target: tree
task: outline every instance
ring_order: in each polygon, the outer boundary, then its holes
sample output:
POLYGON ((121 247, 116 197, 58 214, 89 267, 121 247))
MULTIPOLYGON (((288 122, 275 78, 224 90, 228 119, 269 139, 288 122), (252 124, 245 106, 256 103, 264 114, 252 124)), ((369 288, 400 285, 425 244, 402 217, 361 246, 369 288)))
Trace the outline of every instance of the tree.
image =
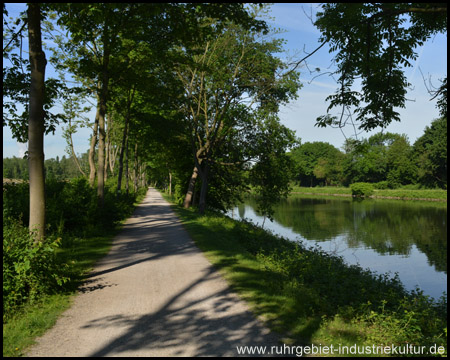
MULTIPOLYGON (((356 121, 360 123, 359 128, 367 131, 379 127, 384 128, 393 121, 400 121, 400 115, 394 108, 405 107, 406 93, 408 85, 403 68, 412 66, 411 61, 418 57, 415 49, 436 33, 447 33, 447 3, 325 3, 318 14, 315 24, 322 33, 321 40, 322 44, 326 42, 330 44, 330 52, 337 52, 334 61, 337 65, 338 80, 340 87, 336 93, 326 99, 331 101, 328 110, 334 107, 343 107, 340 119, 328 115, 317 118, 317 125, 324 127, 330 125, 344 126, 344 111, 349 107, 355 107, 356 121), (355 91, 353 87, 355 80, 361 78, 362 92, 355 91)), ((445 78, 441 87, 435 94, 439 99, 438 104, 442 112, 446 111, 446 94, 447 82, 445 78)))
MULTIPOLYGON (((15 139, 19 142, 24 143, 28 142, 28 127, 30 98, 31 76, 31 69, 29 59, 25 59, 14 53, 10 53, 8 48, 4 54, 4 58, 10 61, 12 66, 3 68, 3 126, 9 126, 15 139), (23 105, 23 111, 19 112, 18 104, 23 105)), ((44 129, 45 135, 55 132, 57 126, 61 121, 65 121, 62 115, 51 111, 57 99, 62 96, 65 89, 64 83, 54 78, 49 78, 44 81, 45 90, 43 99, 44 129)), ((27 20, 23 20, 27 25, 27 20)))
POLYGON ((116 4, 64 4, 55 6, 60 16, 57 22, 70 30, 71 38, 63 44, 67 53, 71 55, 66 61, 65 67, 75 73, 77 77, 91 80, 94 84, 94 89, 97 100, 97 112, 94 127, 94 132, 91 142, 91 171, 90 180, 92 185, 93 166, 92 162, 93 152, 98 134, 97 192, 100 206, 103 206, 104 196, 106 118, 110 87, 110 77, 113 72, 119 70, 117 63, 117 56, 120 52, 123 39, 127 34, 127 24, 132 23, 134 5, 114 3, 116 4))
MULTIPOLYGON (((229 143, 240 140, 243 148, 248 147, 258 124, 256 118, 264 113, 267 116, 276 113, 280 104, 294 97, 299 86, 297 81, 298 73, 292 72, 284 76, 280 73, 286 66, 272 54, 280 50, 280 40, 266 41, 257 37, 262 34, 244 28, 236 23, 227 23, 226 27, 206 36, 202 45, 187 51, 188 60, 180 64, 177 70, 180 81, 184 84, 185 102, 183 110, 191 139, 194 162, 194 167, 186 199, 191 197, 196 176, 199 175, 201 182, 199 210, 202 214, 206 207, 206 196, 211 173, 211 167, 217 165, 235 165, 239 162, 244 163, 250 160, 245 158, 245 151, 241 152, 242 157, 237 161, 226 161, 227 154, 218 151, 218 149, 237 149, 229 143), (235 136, 236 131, 242 134, 239 138, 235 136)), ((206 26, 214 25, 210 19, 204 19, 206 26)))
POLYGON ((342 156, 339 150, 330 144, 323 142, 306 142, 295 149, 291 152, 291 156, 296 166, 294 174, 295 180, 299 181, 302 186, 309 186, 311 187, 319 184, 320 179, 329 179, 329 182, 333 181, 338 182, 340 179, 340 156, 342 156))
POLYGON ((292 159, 287 153, 297 142, 293 131, 280 124, 277 116, 273 114, 264 118, 263 123, 258 127, 262 130, 256 135, 256 164, 250 168, 249 175, 250 183, 258 196, 257 198, 258 210, 264 217, 264 221, 267 216, 272 222, 274 213, 273 206, 288 195, 290 190, 290 183, 294 166, 292 159))
POLYGON ((385 186, 395 188, 401 185, 412 184, 416 182, 416 168, 413 160, 412 149, 409 143, 407 136, 388 132, 385 133, 381 132, 371 136, 370 138, 361 140, 347 139, 344 146, 346 154, 343 164, 344 174, 344 184, 346 185, 357 182, 369 182, 373 183, 382 182, 386 182, 385 186))
POLYGON ((64 115, 67 122, 67 127, 63 128, 63 136, 66 140, 68 145, 66 149, 67 154, 72 157, 79 171, 83 177, 87 177, 87 176, 81 165, 75 152, 72 135, 75 133, 78 126, 84 127, 88 123, 88 119, 81 114, 88 112, 90 109, 90 107, 82 107, 81 102, 87 99, 79 94, 82 92, 75 89, 67 89, 67 92, 65 96, 65 102, 63 103, 64 115))
MULTIPOLYGON (((209 16, 224 18, 234 17, 243 22, 249 18, 241 3, 227 4, 181 4, 153 3, 73 4, 54 5, 60 16, 58 21, 70 31, 70 39, 64 43, 65 49, 69 55, 64 65, 79 77, 88 82, 97 98, 97 112, 93 136, 91 140, 91 160, 98 136, 98 150, 97 185, 100 204, 103 201, 106 123, 105 117, 111 98, 111 90, 115 83, 124 80, 128 80, 128 90, 135 77, 127 79, 126 75, 131 66, 142 66, 144 60, 147 69, 141 74, 148 74, 156 64, 165 64, 163 72, 172 72, 166 53, 176 45, 188 46, 209 29, 199 25, 197 19, 209 16), (144 53, 140 52, 141 45, 146 45, 144 53)), ((94 171, 91 165, 91 180, 94 171)))
POLYGON ((413 149, 410 145, 406 135, 397 135, 397 138, 391 143, 386 152, 387 162, 387 172, 386 179, 388 182, 389 187, 394 188, 400 185, 413 184, 417 182, 417 169, 413 159, 413 149))
POLYGON ((428 187, 434 187, 447 188, 447 119, 443 117, 433 121, 431 125, 426 127, 423 135, 417 139, 413 146, 415 155, 415 159, 418 171, 419 182, 428 187))
POLYGON ((29 50, 29 58, 31 69, 31 81, 29 101, 28 144, 29 174, 30 204, 30 212, 29 227, 30 231, 36 230, 36 241, 43 239, 45 232, 45 195, 44 190, 45 186, 44 169, 44 133, 45 129, 44 120, 44 111, 45 71, 46 63, 45 54, 42 49, 41 26, 41 11, 39 3, 29 3, 27 12, 28 18, 29 50))

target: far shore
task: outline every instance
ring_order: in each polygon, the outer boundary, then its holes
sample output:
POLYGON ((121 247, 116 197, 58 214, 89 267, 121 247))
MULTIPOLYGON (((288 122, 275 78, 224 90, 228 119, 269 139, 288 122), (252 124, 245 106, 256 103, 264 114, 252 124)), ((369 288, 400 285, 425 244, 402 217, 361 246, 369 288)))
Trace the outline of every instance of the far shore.
MULTIPOLYGON (((447 202, 447 190, 443 189, 417 189, 399 188, 397 189, 374 189, 373 194, 367 197, 374 199, 403 200, 413 201, 443 202, 447 202)), ((323 187, 301 187, 297 185, 293 185, 290 195, 326 196, 349 197, 356 197, 352 194, 352 190, 348 187, 335 187, 331 186, 323 187)))
MULTIPOLYGON (((447 202, 447 199, 427 198, 402 197, 394 196, 385 196, 371 195, 373 196, 369 196, 369 198, 376 199, 384 199, 405 200, 413 200, 426 201, 430 201, 447 202)), ((290 194, 312 195, 323 196, 327 196, 348 197, 357 197, 351 194, 338 194, 324 193, 302 192, 291 192, 290 194)))

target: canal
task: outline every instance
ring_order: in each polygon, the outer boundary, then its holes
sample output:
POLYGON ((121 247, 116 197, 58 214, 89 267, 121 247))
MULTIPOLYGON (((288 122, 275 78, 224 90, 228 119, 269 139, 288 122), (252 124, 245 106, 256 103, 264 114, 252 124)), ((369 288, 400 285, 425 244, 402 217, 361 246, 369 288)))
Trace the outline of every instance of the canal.
POLYGON ((244 218, 256 224, 262 225, 275 233, 291 240, 300 242, 307 247, 316 246, 327 252, 342 256, 348 264, 357 264, 381 274, 388 272, 393 276, 396 272, 407 290, 412 290, 418 287, 427 295, 438 298, 447 290, 447 205, 419 202, 395 200, 357 200, 349 198, 327 198, 292 196, 275 206, 274 222, 265 219, 256 212, 257 205, 255 199, 249 198, 242 204, 227 213, 234 218, 244 218))

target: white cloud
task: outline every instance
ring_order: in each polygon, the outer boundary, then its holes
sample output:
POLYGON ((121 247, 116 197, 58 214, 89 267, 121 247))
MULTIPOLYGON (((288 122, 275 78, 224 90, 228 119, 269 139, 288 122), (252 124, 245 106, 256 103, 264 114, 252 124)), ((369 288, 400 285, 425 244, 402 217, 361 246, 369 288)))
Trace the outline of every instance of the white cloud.
POLYGON ((28 151, 28 143, 17 143, 18 151, 18 156, 19 158, 23 158, 25 154, 26 151, 28 151))

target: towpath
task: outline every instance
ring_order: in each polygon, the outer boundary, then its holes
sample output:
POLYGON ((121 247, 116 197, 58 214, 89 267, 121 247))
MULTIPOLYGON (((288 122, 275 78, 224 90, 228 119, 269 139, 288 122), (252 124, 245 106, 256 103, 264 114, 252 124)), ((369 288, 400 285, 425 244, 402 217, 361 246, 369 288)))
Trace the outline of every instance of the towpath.
POLYGON ((156 190, 150 188, 145 198, 125 224, 122 231, 115 237, 110 253, 98 263, 86 281, 80 288, 72 306, 60 317, 55 326, 39 339, 37 344, 30 349, 27 356, 63 357, 68 356, 121 356, 125 357, 144 356, 238 356, 236 346, 269 346, 278 344, 277 340, 251 313, 246 304, 233 293, 219 274, 211 265, 193 242, 168 204, 156 190))

